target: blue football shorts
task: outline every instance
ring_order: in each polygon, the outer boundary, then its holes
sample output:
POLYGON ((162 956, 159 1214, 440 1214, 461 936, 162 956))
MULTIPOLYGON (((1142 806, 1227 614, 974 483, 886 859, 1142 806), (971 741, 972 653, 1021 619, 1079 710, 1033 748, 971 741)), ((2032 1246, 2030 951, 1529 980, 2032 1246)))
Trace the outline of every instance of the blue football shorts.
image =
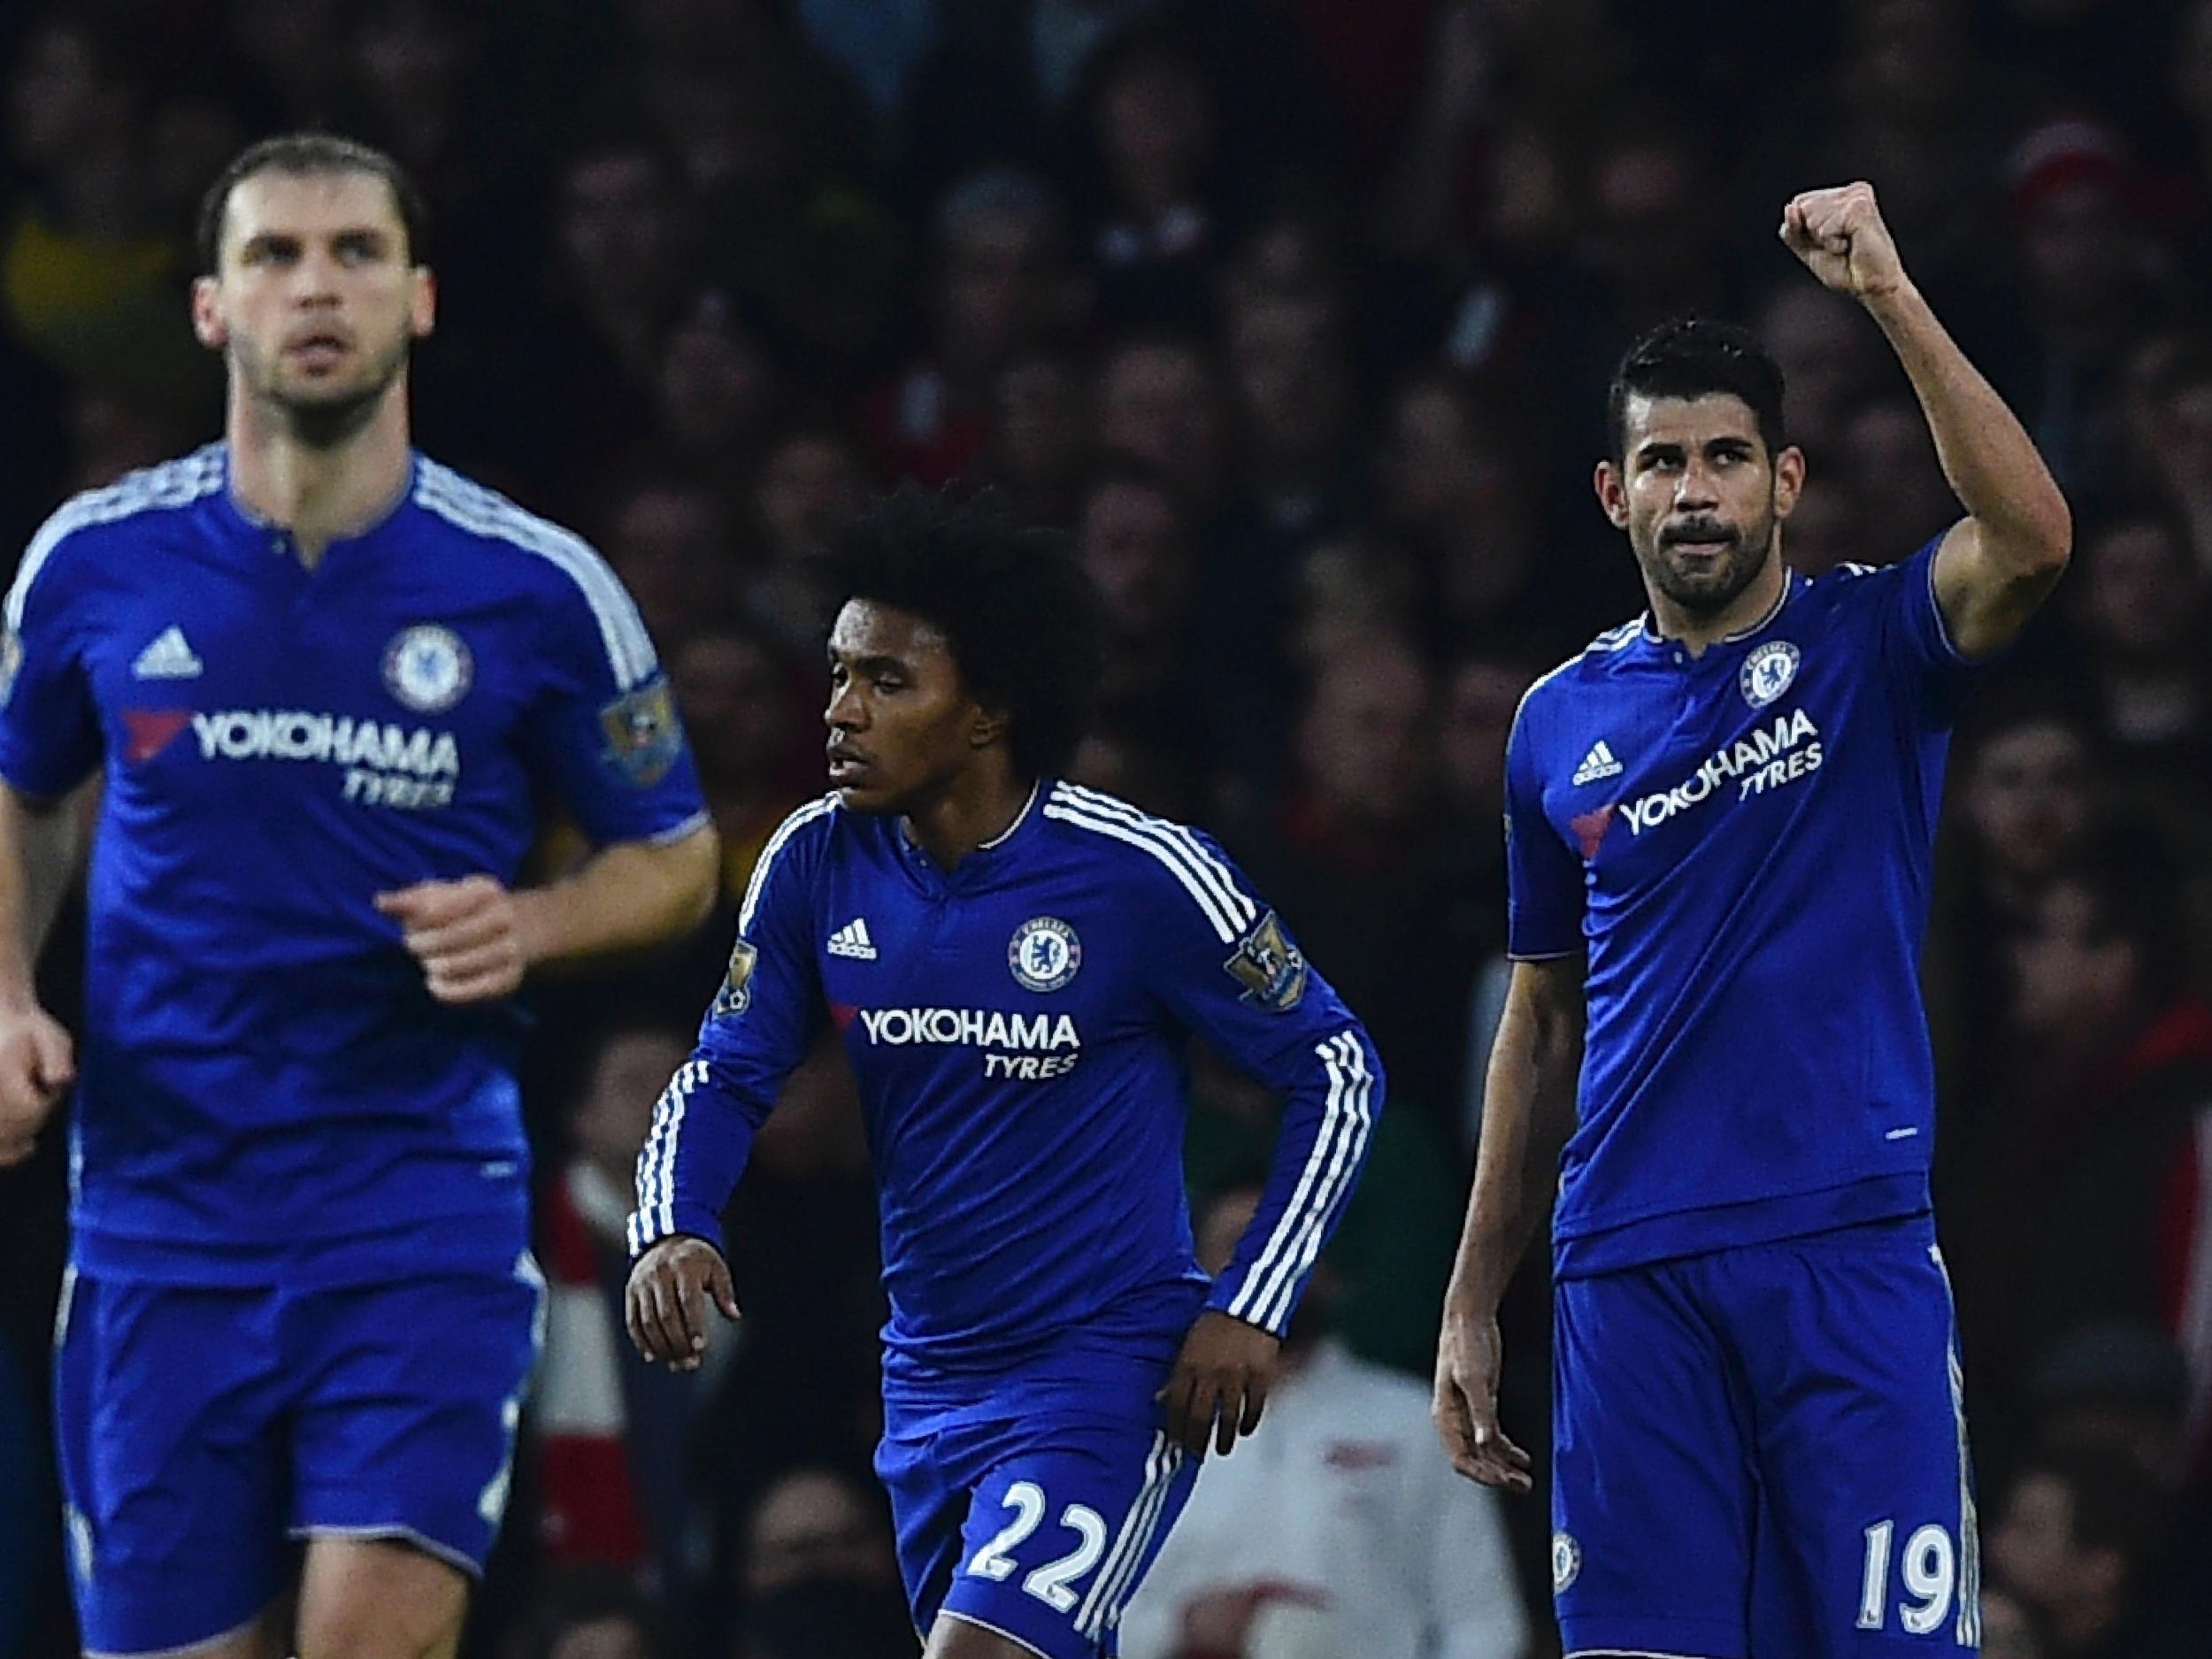
POLYGON ((1923 1216, 1677 1259, 1640 1268, 1559 1281, 1555 1286, 1553 1578, 1566 1655, 1638 1655, 1704 1659, 1815 1659, 1948 1653, 1978 1647, 1979 1555, 1950 1294, 1930 1218, 1923 1216))
POLYGON ((890 1496, 902 1573, 915 1626, 925 1638, 941 1613, 995 1631, 1047 1659, 1088 1659, 1114 1653, 1117 1620, 1189 1498, 1198 1464, 1169 1441, 1152 1394, 1164 1380, 1164 1368, 1133 1369, 1126 1388, 1056 1388, 1030 1382, 962 1405, 921 1409, 889 1403, 875 1467, 890 1496))
POLYGON ((74 1271, 64 1289, 55 1373, 66 1546, 86 1652, 95 1655, 153 1655, 207 1641, 250 1624, 288 1584, 298 1537, 331 1533, 405 1540, 472 1575, 480 1573, 505 1506, 520 1399, 541 1337, 543 1283, 526 1255, 510 1274, 434 1277, 333 1288, 191 1286, 102 1279, 74 1271))

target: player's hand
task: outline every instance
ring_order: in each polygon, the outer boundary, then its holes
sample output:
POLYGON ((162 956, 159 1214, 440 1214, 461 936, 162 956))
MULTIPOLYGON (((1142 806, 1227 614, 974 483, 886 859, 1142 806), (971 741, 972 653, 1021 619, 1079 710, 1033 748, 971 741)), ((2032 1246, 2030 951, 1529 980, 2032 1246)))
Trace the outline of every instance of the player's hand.
POLYGON ((1220 1454, 1228 1455, 1239 1436, 1251 1433, 1259 1423, 1279 1355, 1280 1339, 1255 1325, 1214 1309, 1202 1314, 1187 1336, 1169 1380, 1155 1397, 1167 1407, 1167 1434, 1194 1456, 1203 1457, 1210 1438, 1220 1454))
POLYGON ((35 1003, 0 1014, 0 1168, 21 1163, 31 1156, 41 1127, 75 1076, 72 1041, 65 1029, 35 1003))
POLYGON ((1440 1335, 1432 1415, 1455 1471, 1482 1485, 1516 1492, 1528 1492, 1532 1485, 1530 1455, 1503 1433, 1497 1422, 1497 1398, 1502 1342, 1494 1313, 1477 1314, 1448 1305, 1440 1335))
POLYGON ((1874 301, 1903 286, 1906 279, 1898 250, 1880 214, 1872 187, 1863 181, 1797 195, 1785 207, 1779 234, 1783 241, 1826 287, 1865 301, 1874 301))
POLYGON ((519 987, 530 962, 521 908, 515 895, 489 875, 475 875, 451 881, 426 881, 374 896, 377 910, 401 923, 404 945, 422 964, 428 990, 440 1002, 450 1004, 472 1003, 509 996, 519 987))
POLYGON ((642 1357, 680 1371, 698 1370, 708 1345, 710 1302, 728 1321, 741 1317, 727 1265, 719 1253, 704 1240, 688 1234, 660 1240, 634 1264, 625 1293, 626 1322, 632 1342, 642 1357))

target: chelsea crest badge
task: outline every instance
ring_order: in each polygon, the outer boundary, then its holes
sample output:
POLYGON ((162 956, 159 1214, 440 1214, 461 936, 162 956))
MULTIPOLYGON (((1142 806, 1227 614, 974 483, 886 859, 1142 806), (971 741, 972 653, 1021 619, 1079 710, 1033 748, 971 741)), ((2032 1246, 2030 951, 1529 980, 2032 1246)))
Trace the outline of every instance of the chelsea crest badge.
POLYGON ((422 714, 437 714, 455 705, 469 690, 473 671, 467 646, 453 631, 437 625, 422 624, 403 629, 388 645, 383 660, 383 678, 393 696, 409 709, 422 714))
POLYGON ((1793 682, 1801 659, 1798 647, 1786 641, 1771 641, 1756 648, 1746 659, 1740 673, 1740 687, 1751 709, 1763 709, 1783 695, 1793 682))
POLYGON ((1025 922, 1013 934, 1008 951, 1009 966, 1015 979, 1025 988, 1041 994, 1056 991, 1071 982, 1079 969, 1083 954, 1078 934, 1069 924, 1054 917, 1039 917, 1025 922))

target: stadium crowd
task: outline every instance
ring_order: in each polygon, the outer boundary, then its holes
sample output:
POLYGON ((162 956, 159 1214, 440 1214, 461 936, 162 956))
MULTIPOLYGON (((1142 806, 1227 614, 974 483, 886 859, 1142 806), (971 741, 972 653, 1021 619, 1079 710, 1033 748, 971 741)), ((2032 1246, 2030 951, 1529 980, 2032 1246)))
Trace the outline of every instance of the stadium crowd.
MULTIPOLYGON (((874 1206, 849 1082, 827 1048, 792 1079, 731 1217, 741 1329, 695 1374, 649 1372, 621 1335, 630 1161, 719 973, 735 903, 768 832, 820 783, 821 610, 805 557, 824 525, 898 480, 992 487, 1074 539, 1113 625, 1101 719, 1077 775, 1219 835, 1374 1033, 1395 1101, 1300 1344, 1302 1372, 1346 1414, 1263 1494, 1269 1514, 1333 1527, 1372 1503, 1363 1553, 1437 1597, 1426 1654, 1551 1651, 1544 1501, 1343 1481, 1363 1460, 1442 1462, 1419 1408, 1471 1156, 1504 941, 1502 753, 1517 698, 1535 676, 1642 605, 1632 562, 1590 495, 1611 363, 1640 328, 1683 311, 1745 319, 1782 363, 1811 479, 1784 547, 1800 570, 1905 557, 1955 514, 1917 407, 1870 321, 1807 277, 1774 236, 1791 191, 1868 178, 1918 281, 2030 428, 2075 507, 2078 566, 2033 634, 1988 674, 1955 741, 1925 972, 1942 1085, 1937 1216, 1956 1288, 1986 1553, 1985 1647, 2004 1659, 2212 1654, 2212 0, 1857 0, 1821 7, 1467 0, 32 0, 0 23, 0 530, 17 548, 65 495, 204 442, 219 426, 221 371, 185 324, 199 193, 250 138, 307 126, 357 135, 397 155, 430 196, 441 317, 414 369, 421 447, 589 536, 631 588, 671 671, 727 857, 722 906, 682 949, 534 985, 528 1087, 551 1316, 506 1529, 474 1614, 469 1652, 505 1659, 862 1659, 914 1652, 868 1455, 876 1428, 874 1206), (1476 1554, 1506 1529, 1515 1565, 1466 1613, 1454 1564, 1400 1562, 1431 1536, 1390 1507, 1431 1503, 1476 1554)), ((33 1164, 0 1176, 0 1658, 73 1651, 42 1384, 65 1244, 65 1148, 54 1134, 33 1164)), ((1195 1526, 1143 1655, 1201 1659, 1287 1651, 1282 1586, 1195 1526)), ((1187 1164, 1197 1215, 1263 1174, 1272 1102, 1199 1055, 1187 1164)), ((1507 1306, 1506 1419, 1540 1445, 1546 1420, 1548 1288, 1532 1268, 1507 1306)), ((43 964, 50 1006, 70 1006, 80 934, 65 924, 43 964)), ((576 832, 548 823, 544 867, 580 855, 576 832)))

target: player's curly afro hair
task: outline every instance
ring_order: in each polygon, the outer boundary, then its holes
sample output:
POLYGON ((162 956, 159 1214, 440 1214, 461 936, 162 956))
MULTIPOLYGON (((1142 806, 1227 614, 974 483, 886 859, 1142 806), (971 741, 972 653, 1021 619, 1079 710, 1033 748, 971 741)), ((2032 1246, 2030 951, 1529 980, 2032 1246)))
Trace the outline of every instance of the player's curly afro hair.
POLYGON ((1733 395, 1752 411, 1770 462, 1786 444, 1783 406, 1784 378, 1778 364, 1748 330, 1733 324, 1701 318, 1678 318, 1657 325, 1636 339, 1621 359, 1609 388, 1607 415, 1612 458, 1625 459, 1627 405, 1630 396, 1689 399, 1713 395, 1733 395))
POLYGON ((984 706, 1007 711, 1012 759, 1018 773, 1033 779, 1063 770, 1087 730, 1104 665, 1104 633, 1100 597, 1064 533, 1022 524, 996 491, 986 490, 963 500, 949 491, 931 493, 910 482, 833 534, 823 553, 828 592, 836 603, 864 598, 924 619, 943 634, 967 692, 984 706))

